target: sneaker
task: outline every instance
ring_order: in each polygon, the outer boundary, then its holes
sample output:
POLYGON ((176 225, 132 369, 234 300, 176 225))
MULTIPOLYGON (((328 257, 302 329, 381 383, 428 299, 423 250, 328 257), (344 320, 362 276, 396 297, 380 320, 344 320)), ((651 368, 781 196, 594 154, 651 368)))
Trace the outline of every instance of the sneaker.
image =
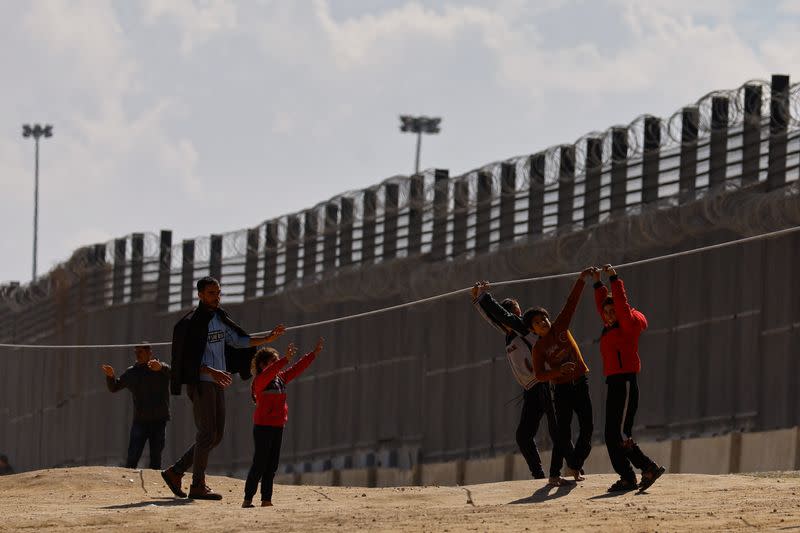
POLYGON ((665 473, 665 468, 654 464, 654 465, 642 473, 641 481, 638 486, 640 491, 644 491, 655 483, 655 481, 665 473))
POLYGON ((616 492, 622 492, 635 490, 639 488, 634 477, 634 479, 620 479, 613 484, 612 486, 608 488, 607 492, 611 493, 616 492))
POLYGON ((272 502, 267 500, 263 500, 261 504, 261 507, 268 507, 273 506, 272 502))
POLYGON ((206 484, 197 484, 199 485, 192 484, 188 496, 189 499, 214 500, 221 500, 223 495, 213 492, 206 484))
POLYGON ((182 491, 181 482, 183 474, 180 474, 171 467, 161 472, 161 476, 174 495, 181 498, 186 497, 186 493, 182 491))
POLYGON ((252 508, 255 506, 252 504, 252 500, 246 499, 244 499, 241 507, 244 508, 252 508))

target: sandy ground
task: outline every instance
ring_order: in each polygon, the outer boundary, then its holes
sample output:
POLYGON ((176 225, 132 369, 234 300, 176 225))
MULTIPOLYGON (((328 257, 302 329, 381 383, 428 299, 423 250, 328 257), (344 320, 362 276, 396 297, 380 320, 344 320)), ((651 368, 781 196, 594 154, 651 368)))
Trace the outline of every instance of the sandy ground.
POLYGON ((666 475, 645 494, 606 495, 605 489, 615 479, 609 475, 588 475, 586 480, 572 487, 548 490, 541 481, 520 481, 457 487, 413 487, 379 488, 298 486, 276 486, 273 508, 241 509, 243 481, 224 477, 209 477, 208 483, 225 497, 221 502, 194 501, 174 498, 163 483, 158 472, 106 467, 81 467, 30 472, 0 478, 0 531, 236 531, 272 530, 289 531, 602 531, 800 530, 800 474, 792 472, 757 475, 666 475))

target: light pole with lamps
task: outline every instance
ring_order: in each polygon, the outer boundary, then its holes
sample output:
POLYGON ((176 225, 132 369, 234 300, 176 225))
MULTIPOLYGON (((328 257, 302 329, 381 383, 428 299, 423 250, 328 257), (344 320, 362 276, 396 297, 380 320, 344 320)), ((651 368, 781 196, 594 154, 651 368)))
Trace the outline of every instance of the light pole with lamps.
POLYGON ((52 125, 48 125, 42 126, 38 124, 32 125, 24 124, 22 134, 24 138, 33 137, 35 141, 35 186, 34 209, 34 224, 33 257, 32 281, 35 281, 37 276, 37 257, 38 235, 38 207, 39 185, 39 139, 42 137, 48 138, 52 136, 52 125))
POLYGON ((415 174, 419 174, 419 170, 421 143, 421 138, 423 133, 432 134, 436 134, 440 132, 439 126, 441 121, 441 117, 436 117, 400 115, 401 124, 400 128, 401 132, 409 132, 417 134, 417 140, 415 164, 415 174))

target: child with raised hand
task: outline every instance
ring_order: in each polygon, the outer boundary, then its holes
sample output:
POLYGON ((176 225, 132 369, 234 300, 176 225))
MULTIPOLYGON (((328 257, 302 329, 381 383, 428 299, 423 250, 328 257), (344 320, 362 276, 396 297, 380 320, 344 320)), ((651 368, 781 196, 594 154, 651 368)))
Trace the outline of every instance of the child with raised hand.
POLYGON ((246 480, 243 508, 253 507, 252 500, 261 482, 262 507, 272 506, 273 480, 279 464, 283 430, 288 418, 288 406, 286 400, 286 385, 305 371, 323 348, 324 338, 319 338, 313 351, 306 354, 288 368, 284 370, 298 352, 296 346, 291 342, 287 348, 285 356, 281 358, 276 350, 270 347, 261 348, 254 356, 252 362, 252 373, 254 377, 251 387, 252 398, 255 404, 253 435, 255 444, 254 459, 246 480))

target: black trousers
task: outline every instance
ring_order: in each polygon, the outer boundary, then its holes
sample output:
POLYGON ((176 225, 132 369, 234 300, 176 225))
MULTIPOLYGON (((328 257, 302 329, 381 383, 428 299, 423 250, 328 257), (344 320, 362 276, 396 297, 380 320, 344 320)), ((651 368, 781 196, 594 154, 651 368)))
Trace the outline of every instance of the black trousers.
POLYGON ((640 470, 646 470, 654 465, 653 461, 647 457, 632 439, 632 431, 635 415, 638 408, 639 391, 636 373, 609 375, 606 380, 607 390, 605 436, 606 445, 613 468, 624 480, 635 480, 635 474, 631 465, 640 470))
POLYGON ((126 464, 126 468, 137 468, 140 459, 147 441, 149 441, 150 461, 149 468, 161 470, 161 458, 165 443, 165 431, 167 420, 161 420, 159 421, 134 421, 131 427, 129 443, 126 464))
POLYGON ((569 467, 576 470, 581 470, 590 453, 593 428, 592 408, 587 379, 585 375, 571 382, 554 386, 554 394, 556 417, 562 449, 562 454, 569 467), (577 417, 579 428, 578 437, 573 447, 571 426, 574 413, 577 417))
POLYGON ((261 486, 261 501, 271 501, 272 497, 274 477, 278 467, 282 440, 283 427, 254 425, 253 433, 255 448, 253 461, 246 480, 244 498, 251 501, 255 494, 260 480, 261 486))
POLYGON ((225 412, 224 389, 214 383, 203 381, 193 384, 187 384, 187 394, 192 402, 194 419, 197 430, 196 441, 184 454, 173 467, 175 471, 182 474, 191 468, 193 472, 192 485, 199 485, 205 483, 205 471, 207 467, 210 451, 220 443, 224 434, 225 418, 225 412))
POLYGON ((549 385, 546 381, 535 385, 523 393, 523 405, 519 423, 516 432, 516 441, 533 477, 538 478, 544 476, 540 455, 534 439, 539 427, 542 416, 547 416, 548 429, 553 446, 552 451, 549 475, 553 477, 559 477, 563 461, 559 439, 558 428, 549 385))

